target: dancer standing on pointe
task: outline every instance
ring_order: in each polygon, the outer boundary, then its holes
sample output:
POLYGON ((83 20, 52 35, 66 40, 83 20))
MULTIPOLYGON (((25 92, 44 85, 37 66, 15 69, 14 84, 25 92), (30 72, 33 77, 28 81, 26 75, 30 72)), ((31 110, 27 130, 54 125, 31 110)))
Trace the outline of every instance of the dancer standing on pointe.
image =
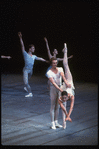
POLYGON ((33 95, 31 91, 31 88, 28 82, 28 77, 30 80, 31 75, 32 77, 33 69, 34 61, 37 60, 44 61, 42 62, 47 62, 47 63, 49 62, 44 59, 36 56, 37 55, 32 55, 33 52, 34 54, 35 48, 33 44, 29 45, 29 49, 28 54, 25 50, 25 47, 22 39, 22 35, 21 32, 18 32, 18 37, 19 35, 22 50, 23 56, 24 56, 25 66, 23 69, 23 80, 25 85, 24 90, 26 90, 29 94, 24 97, 32 97, 33 95))
POLYGON ((59 103, 63 111, 62 110, 63 122, 63 127, 65 130, 66 126, 66 122, 64 121, 69 120, 70 120, 70 116, 73 109, 74 103, 74 90, 75 88, 73 82, 73 78, 68 65, 67 52, 67 47, 65 42, 64 45, 64 49, 61 51, 64 53, 63 64, 65 73, 65 77, 69 84, 70 83, 71 84, 71 88, 66 87, 65 82, 63 82, 63 84, 61 88, 63 90, 67 92, 63 92, 62 95, 59 100, 59 103), (66 107, 66 101, 69 100, 71 101, 70 108, 69 112, 67 114, 66 107), (68 117, 65 117, 66 116, 68 117))
POLYGON ((47 72, 47 76, 50 82, 50 94, 51 106, 50 110, 51 118, 51 125, 52 123, 51 127, 52 129, 56 129, 56 127, 61 127, 63 126, 58 123, 58 119, 59 107, 58 100, 60 96, 60 93, 64 91, 61 89, 62 82, 62 78, 63 79, 67 87, 71 87, 70 83, 69 85, 67 81, 68 80, 66 80, 64 75, 63 68, 61 67, 57 67, 57 59, 55 58, 51 58, 51 64, 52 68, 47 72))

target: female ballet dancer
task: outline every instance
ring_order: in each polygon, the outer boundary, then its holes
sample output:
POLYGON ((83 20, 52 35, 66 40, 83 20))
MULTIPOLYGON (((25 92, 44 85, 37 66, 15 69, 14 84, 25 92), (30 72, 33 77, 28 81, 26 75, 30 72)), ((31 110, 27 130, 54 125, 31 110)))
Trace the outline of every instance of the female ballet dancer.
POLYGON ((59 103, 62 109, 63 123, 63 127, 65 130, 66 126, 66 120, 67 120, 71 121, 70 116, 73 109, 74 103, 74 90, 75 88, 73 82, 73 78, 68 65, 67 51, 67 47, 65 42, 64 45, 64 49, 62 51, 64 54, 63 62, 64 70, 65 73, 64 74, 66 79, 69 84, 71 84, 71 88, 66 87, 65 83, 63 81, 63 84, 61 88, 63 91, 67 91, 65 92, 63 92, 63 93, 59 100, 59 103), (70 108, 69 112, 67 114, 66 109, 66 104, 67 100, 70 100, 71 101, 70 108), (63 96, 65 96, 67 97, 64 97, 65 99, 64 101, 63 98, 63 96))
MULTIPOLYGON (((54 49, 53 54, 52 56, 49 48, 49 47, 47 38, 45 36, 44 41, 45 39, 47 50, 49 59, 50 61, 52 57, 56 58, 56 56, 58 53, 57 49, 54 49)), ((57 58, 57 61, 63 61, 63 58, 57 58)), ((68 56, 68 59, 72 58, 73 56, 72 54, 69 58, 68 56)))

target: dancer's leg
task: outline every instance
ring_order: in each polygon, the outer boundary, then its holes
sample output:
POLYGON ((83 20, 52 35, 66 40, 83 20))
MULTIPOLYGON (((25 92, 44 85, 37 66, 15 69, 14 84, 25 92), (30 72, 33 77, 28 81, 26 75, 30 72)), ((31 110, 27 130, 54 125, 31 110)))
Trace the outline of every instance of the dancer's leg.
POLYGON ((52 85, 50 88, 50 94, 51 106, 50 110, 51 120, 51 127, 52 129, 56 129, 54 119, 54 111, 55 107, 56 93, 55 89, 52 85))
POLYGON ((30 79, 32 75, 33 72, 32 69, 28 75, 28 79, 30 79))
POLYGON ((57 96, 55 102, 55 118, 54 116, 55 122, 55 126, 61 128, 63 126, 59 124, 58 121, 59 110, 60 106, 58 102, 58 100, 60 96, 59 97, 60 93, 58 91, 57 96))
POLYGON ((28 82, 28 70, 24 69, 23 72, 23 79, 25 86, 27 89, 30 94, 31 92, 31 88, 28 82))
POLYGON ((59 107, 58 100, 58 95, 55 101, 55 118, 54 116, 55 121, 58 121, 59 109, 60 105, 59 107))
POLYGON ((72 75, 69 68, 67 54, 67 48, 66 48, 62 51, 64 52, 63 63, 64 68, 65 72, 65 77, 69 83, 73 83, 73 80, 72 75))
POLYGON ((54 113, 55 105, 56 95, 57 97, 54 87, 50 87, 50 95, 51 105, 50 112, 51 118, 51 122, 55 121, 54 120, 54 113))

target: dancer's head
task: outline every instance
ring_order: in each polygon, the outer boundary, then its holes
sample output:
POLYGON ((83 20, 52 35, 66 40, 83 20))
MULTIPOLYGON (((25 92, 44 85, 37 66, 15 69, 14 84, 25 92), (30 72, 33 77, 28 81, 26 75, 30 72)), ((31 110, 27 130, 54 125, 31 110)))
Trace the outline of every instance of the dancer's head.
POLYGON ((63 101, 66 101, 68 94, 66 91, 64 91, 61 93, 61 97, 63 101))
POLYGON ((29 52, 30 52, 34 53, 35 49, 35 47, 32 43, 30 46, 29 44, 29 52))
POLYGON ((57 49, 54 49, 53 54, 53 55, 57 55, 58 53, 57 49))
POLYGON ((57 59, 53 57, 52 57, 50 61, 52 67, 55 68, 57 67, 57 59))

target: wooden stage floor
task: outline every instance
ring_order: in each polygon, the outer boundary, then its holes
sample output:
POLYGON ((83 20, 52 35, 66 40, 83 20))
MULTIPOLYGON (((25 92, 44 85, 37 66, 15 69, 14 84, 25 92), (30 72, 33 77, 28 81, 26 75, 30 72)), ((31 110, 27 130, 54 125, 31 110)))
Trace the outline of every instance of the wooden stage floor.
MULTIPOLYGON (((62 128, 58 128, 55 130, 50 129, 51 120, 50 115, 50 103, 49 92, 47 88, 47 81, 46 77, 32 76, 30 80, 30 85, 32 89, 32 91, 34 95, 32 98, 27 98, 25 97, 26 93, 23 89, 24 85, 23 84, 23 79, 21 74, 12 74, 6 75, 2 74, 1 77, 1 144, 4 145, 98 145, 98 84, 94 83, 82 82, 75 82, 75 100, 74 109, 71 115, 72 121, 72 123, 67 121, 67 127, 65 130, 62 128)), ((62 124, 62 113, 60 108, 59 115, 59 123, 62 124)), ((70 103, 69 101, 67 104, 67 111, 68 111, 70 103)))

